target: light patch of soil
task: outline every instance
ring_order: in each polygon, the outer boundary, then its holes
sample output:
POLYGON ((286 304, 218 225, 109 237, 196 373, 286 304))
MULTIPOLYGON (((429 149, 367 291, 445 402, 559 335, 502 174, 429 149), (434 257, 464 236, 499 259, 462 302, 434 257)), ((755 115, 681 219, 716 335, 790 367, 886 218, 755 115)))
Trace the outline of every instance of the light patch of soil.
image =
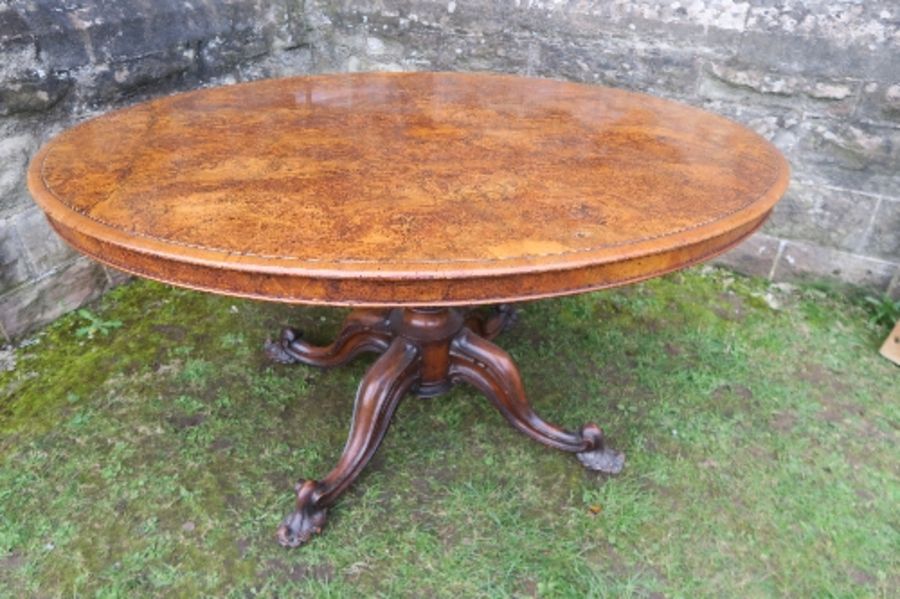
POLYGON ((169 339, 176 342, 181 341, 186 337, 187 331, 185 327, 179 325, 167 324, 156 324, 152 326, 152 330, 169 339))
POLYGON ((819 412, 818 417, 830 423, 841 423, 851 415, 865 416, 865 409, 851 401, 843 401, 852 393, 852 386, 840 379, 838 375, 819 364, 806 362, 798 370, 796 375, 799 379, 810 383, 817 393, 817 398, 824 408, 819 412))
POLYGON ((745 386, 739 385, 726 384, 719 387, 712 392, 711 398, 715 400, 720 400, 724 399, 729 395, 733 395, 741 399, 748 400, 753 399, 753 394, 751 390, 745 386))
POLYGON ((226 451, 230 449, 234 446, 234 442, 230 439, 225 437, 221 437, 214 440, 209 446, 211 450, 216 451, 226 451))
POLYGON ((775 430, 782 433, 788 433, 792 431, 796 423, 797 419, 796 415, 793 411, 777 412, 770 422, 770 426, 775 430))
POLYGON ((518 596, 534 598, 540 597, 538 590, 538 583, 534 579, 528 578, 521 581, 518 596))
MULTIPOLYGON (((636 573, 645 573, 657 581, 665 585, 671 584, 669 580, 661 570, 653 565, 645 564, 628 565, 625 560, 612 545, 605 544, 602 548, 598 548, 590 552, 585 556, 589 561, 601 564, 605 569, 609 569, 616 578, 623 579, 632 579, 636 573)), ((651 592, 640 584, 638 595, 650 597, 654 599, 666 599, 665 595, 659 592, 651 592)))
POLYGON ((725 384, 717 388, 710 394, 710 398, 724 416, 729 418, 733 417, 735 413, 742 412, 750 408, 753 404, 754 396, 752 392, 748 387, 738 384, 725 384))
POLYGON ((607 388, 621 390, 636 385, 636 380, 632 368, 622 368, 617 365, 611 364, 603 364, 595 363, 595 367, 594 371, 598 380, 602 381, 607 388))
POLYGON ((842 395, 850 391, 851 387, 840 379, 836 374, 819 364, 806 361, 796 371, 797 378, 809 383, 819 390, 829 390, 835 394, 842 395))
POLYGON ((664 346, 665 351, 669 357, 677 357, 682 355, 685 353, 683 348, 676 344, 670 342, 666 342, 664 346))
POLYGON ((731 292, 727 291, 720 294, 719 298, 723 300, 723 304, 713 307, 713 312, 722 319, 732 321, 742 321, 746 313, 746 308, 743 298, 731 292))
POLYGON ((854 568, 850 572, 850 578, 856 585, 868 587, 869 586, 874 586, 878 581, 876 577, 862 569, 854 568))
POLYGON ((167 420, 176 430, 184 430, 198 426, 206 420, 206 416, 202 414, 196 414, 192 415, 181 415, 169 417, 167 420))
POLYGON ((23 557, 17 553, 14 552, 0 558, 0 574, 13 571, 18 569, 24 565, 25 561, 23 557))
POLYGON ((314 565, 299 563, 292 564, 280 559, 272 559, 266 561, 264 565, 259 572, 259 578, 263 580, 276 579, 287 579, 296 582, 300 582, 304 580, 310 579, 322 582, 329 582, 333 580, 335 575, 335 569, 333 565, 329 563, 322 563, 314 565))

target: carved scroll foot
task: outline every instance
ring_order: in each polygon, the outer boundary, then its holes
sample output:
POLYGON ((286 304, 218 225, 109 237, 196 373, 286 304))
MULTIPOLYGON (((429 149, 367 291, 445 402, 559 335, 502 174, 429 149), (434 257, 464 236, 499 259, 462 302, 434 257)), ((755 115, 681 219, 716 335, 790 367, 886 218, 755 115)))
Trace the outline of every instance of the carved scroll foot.
POLYGON ((624 467, 625 457, 623 453, 607 448, 604 448, 596 450, 578 453, 576 457, 584 466, 590 470, 596 471, 611 475, 620 473, 624 467))
POLYGON ((621 472, 625 463, 625 458, 624 454, 606 446, 602 430, 595 424, 591 423, 582 427, 580 435, 590 444, 590 448, 585 451, 576 453, 576 457, 582 465, 591 470, 611 474, 617 474, 621 472))
POLYGON ((382 356, 371 367, 362 381, 357 393, 349 436, 340 459, 334 469, 319 481, 306 480, 298 483, 296 510, 284 519, 276 534, 279 543, 287 547, 296 547, 306 542, 315 534, 320 532, 325 523, 327 510, 358 476, 377 450, 389 426, 391 418, 399 402, 419 379, 419 349, 399 338, 394 340, 382 356))
POLYGON ((450 372, 454 381, 468 383, 484 393, 513 427, 540 443, 564 451, 575 453, 581 463, 590 469, 611 473, 618 473, 624 465, 624 455, 606 447, 601 429, 592 423, 584 426, 577 432, 569 431, 546 422, 534 412, 527 399, 518 369, 510 356, 498 346, 468 330, 463 330, 454 340, 451 346, 451 361, 450 372))
POLYGON ((320 367, 331 367, 345 364, 363 352, 373 352, 380 353, 386 350, 392 338, 387 319, 388 312, 379 310, 355 310, 347 317, 339 334, 334 342, 326 346, 315 346, 304 340, 300 332, 291 328, 284 329, 279 342, 267 341, 264 347, 266 354, 272 361, 283 364, 302 363, 320 367))
POLYGON ((316 507, 319 497, 317 481, 301 481, 296 485, 297 497, 297 508, 283 520, 276 533, 277 540, 282 546, 290 548, 297 547, 309 541, 313 535, 321 532, 326 520, 327 508, 323 507, 316 507))

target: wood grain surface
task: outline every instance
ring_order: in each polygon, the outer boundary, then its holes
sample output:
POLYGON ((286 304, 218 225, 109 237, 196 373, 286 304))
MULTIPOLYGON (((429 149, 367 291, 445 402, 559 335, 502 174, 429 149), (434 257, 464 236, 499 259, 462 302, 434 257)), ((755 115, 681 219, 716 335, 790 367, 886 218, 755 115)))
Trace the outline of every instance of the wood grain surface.
POLYGON ((724 118, 674 102, 609 88, 505 75, 446 73, 367 73, 268 80, 178 94, 103 115, 64 132, 44 146, 30 164, 28 185, 56 230, 78 250, 122 270, 182 286, 273 301, 372 306, 457 305, 513 301, 573 293, 632 282, 702 261, 733 246, 759 227, 787 186, 789 167, 779 152, 760 136, 724 118))

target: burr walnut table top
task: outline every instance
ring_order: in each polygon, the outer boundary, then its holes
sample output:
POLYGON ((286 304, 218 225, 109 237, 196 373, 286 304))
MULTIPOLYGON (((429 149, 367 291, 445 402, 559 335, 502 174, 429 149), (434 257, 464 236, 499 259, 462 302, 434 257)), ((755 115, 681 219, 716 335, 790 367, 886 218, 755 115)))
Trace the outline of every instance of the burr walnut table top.
POLYGON ((283 302, 400 306, 492 303, 567 294, 628 283, 683 267, 722 252, 746 237, 762 223, 786 187, 789 167, 776 149, 758 135, 728 120, 685 105, 620 90, 548 80, 484 74, 418 73, 371 73, 269 80, 178 94, 110 113, 67 130, 44 146, 31 163, 27 184, 54 227, 76 249, 124 271, 186 287, 283 302))

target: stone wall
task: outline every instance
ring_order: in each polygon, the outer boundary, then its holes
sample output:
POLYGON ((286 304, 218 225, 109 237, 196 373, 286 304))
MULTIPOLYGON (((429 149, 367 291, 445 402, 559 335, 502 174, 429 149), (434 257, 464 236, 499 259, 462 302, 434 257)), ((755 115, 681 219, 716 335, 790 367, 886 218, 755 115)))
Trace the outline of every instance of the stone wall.
POLYGON ((852 1, 799 0, 573 1, 426 1, 206 0, 201 2, 120 0, 0 0, 0 326, 4 335, 13 337, 99 294, 118 279, 116 275, 72 253, 57 241, 28 199, 23 177, 28 157, 52 134, 79 120, 137 100, 182 89, 247 79, 313 72, 367 70, 487 70, 575 80, 643 91, 701 106, 748 124, 781 147, 793 165, 793 183, 765 230, 720 260, 739 270, 783 281, 829 278, 900 296, 900 9, 894 0, 852 1))
POLYGON ((308 72, 312 68, 307 26, 301 5, 292 0, 218 0, 187 2, 180 0, 0 0, 0 333, 8 338, 18 336, 99 295, 124 277, 74 253, 57 238, 29 198, 25 185, 25 168, 30 157, 45 140, 74 123, 136 101, 181 90, 241 80, 308 72))

